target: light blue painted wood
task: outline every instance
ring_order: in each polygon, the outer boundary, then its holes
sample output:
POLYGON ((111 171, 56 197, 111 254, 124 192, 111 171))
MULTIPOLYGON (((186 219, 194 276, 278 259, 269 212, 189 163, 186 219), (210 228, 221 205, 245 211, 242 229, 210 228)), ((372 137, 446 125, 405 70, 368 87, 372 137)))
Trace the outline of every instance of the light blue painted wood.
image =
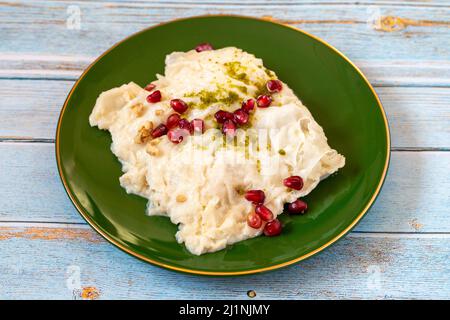
MULTIPOLYGON (((431 61, 427 60, 417 61, 412 61, 392 60, 388 61, 376 60, 355 60, 354 62, 364 73, 373 85, 378 86, 427 86, 450 87, 450 62, 444 61, 431 61)), ((76 80, 90 63, 94 61, 96 57, 82 56, 38 55, 29 54, 31 55, 0 54, 0 78, 5 79, 43 79, 76 80)))
POLYGON ((55 139, 56 126, 60 111, 68 94, 74 83, 73 81, 58 81, 44 80, 40 81, 20 80, 0 80, 0 138, 13 137, 55 139))
POLYGON ((80 298, 79 290, 70 290, 67 286, 68 279, 73 280, 79 270, 81 287, 95 287, 101 299, 248 299, 247 290, 256 290, 257 299, 325 299, 336 298, 371 299, 434 298, 449 299, 450 293, 449 236, 445 235, 382 235, 370 237, 352 234, 319 255, 291 267, 262 275, 228 278, 209 278, 179 274, 152 266, 131 257, 95 236, 89 229, 73 229, 64 233, 59 229, 46 230, 42 228, 12 226, 8 229, 0 226, 0 247, 2 251, 0 281, 0 299, 65 299, 80 298), (63 234, 62 238, 51 234, 63 234))
MULTIPOLYGON (((201 4, 189 2, 139 2, 110 4, 105 2, 39 1, 21 2, 4 3, 0 12, 0 53, 49 55, 96 56, 108 48, 114 43, 135 32, 152 25, 177 18, 211 13, 230 14, 239 14, 259 17, 272 16, 279 21, 299 27, 320 37, 329 42, 347 54, 351 59, 369 61, 376 60, 421 62, 426 61, 448 62, 450 55, 450 41, 448 34, 450 27, 450 6, 418 5, 385 5, 381 1, 372 6, 365 3, 321 4, 295 2, 289 5, 273 2, 269 5, 254 4, 250 5, 243 2, 236 2, 225 4, 215 1, 201 4), (378 16, 390 16, 403 18, 397 21, 398 31, 388 32, 379 30, 378 16), (71 29, 66 26, 71 10, 67 8, 76 4, 81 11, 80 29, 71 29)), ((390 26, 385 21, 384 26, 390 26)))
POLYGON ((76 222, 81 223, 85 221, 76 212, 65 193, 57 172, 53 144, 20 144, 0 143, 0 221, 42 221, 49 222, 53 221, 76 222))
POLYGON ((67 28, 68 10, 72 12, 74 3, 60 1, 56 4, 51 1, 33 3, 18 1, 3 4, 0 13, 0 29, 5 30, 0 37, 0 78, 32 78, 75 79, 91 61, 108 47, 126 36, 143 28, 160 22, 191 15, 215 13, 239 13, 261 17, 271 15, 278 21, 297 26, 329 40, 356 62, 365 71, 372 83, 379 85, 450 86, 450 65, 447 51, 449 40, 445 37, 450 26, 449 17, 450 6, 436 2, 416 2, 408 6, 404 3, 376 1, 372 5, 345 3, 290 2, 263 1, 225 3, 188 1, 169 3, 158 1, 150 3, 132 1, 124 3, 75 2, 81 11, 80 30, 67 28), (402 18, 397 24, 403 26, 398 31, 386 32, 377 30, 377 15, 389 15, 402 18), (39 41, 35 40, 34 34, 39 34, 39 41), (43 33, 42 25, 46 26, 43 33))
POLYGON ((437 148, 441 147, 446 148, 450 147, 450 88, 422 88, 380 87, 375 89, 381 100, 387 114, 391 131, 392 147, 396 148, 429 147, 437 148))
MULTIPOLYGON (((450 179, 449 181, 450 152, 394 152, 389 173, 384 188, 374 206, 356 229, 357 231, 372 232, 450 232, 450 222, 448 211, 450 204, 450 179)), ((54 158, 54 144, 26 143, 0 143, 0 171, 9 173, 0 175, 0 221, 33 221, 56 222, 83 222, 65 194, 58 175, 54 158)))
MULTIPOLYGON (((450 111, 448 107, 450 103, 450 88, 419 88, 397 87, 392 88, 378 87, 376 89, 385 107, 390 123, 393 148, 450 148, 450 111)), ((74 83, 70 81, 0 80, 0 138, 15 137, 45 139, 53 139, 55 135, 55 130, 60 110, 69 91, 74 83)))

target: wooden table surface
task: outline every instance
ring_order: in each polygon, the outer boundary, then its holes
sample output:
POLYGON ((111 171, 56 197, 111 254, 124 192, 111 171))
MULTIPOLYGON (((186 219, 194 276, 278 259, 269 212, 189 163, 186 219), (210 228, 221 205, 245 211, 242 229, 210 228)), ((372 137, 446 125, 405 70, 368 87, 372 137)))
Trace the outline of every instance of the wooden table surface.
POLYGON ((346 298, 366 299, 433 298, 450 299, 450 1, 293 1, 245 0, 127 1, 9 1, 0 4, 0 299, 132 299, 251 299, 246 292, 254 289, 257 299, 313 299, 346 298), (363 70, 381 98, 390 122, 392 141, 392 160, 386 183, 376 203, 359 225, 341 241, 313 258, 290 267, 265 274, 233 278, 209 278, 180 274, 158 268, 132 258, 104 240, 84 222, 67 197, 58 177, 54 153, 54 136, 58 115, 67 94, 82 70, 112 44, 145 27, 176 18, 210 13, 231 13, 268 18, 298 27, 320 37, 342 51, 363 70))

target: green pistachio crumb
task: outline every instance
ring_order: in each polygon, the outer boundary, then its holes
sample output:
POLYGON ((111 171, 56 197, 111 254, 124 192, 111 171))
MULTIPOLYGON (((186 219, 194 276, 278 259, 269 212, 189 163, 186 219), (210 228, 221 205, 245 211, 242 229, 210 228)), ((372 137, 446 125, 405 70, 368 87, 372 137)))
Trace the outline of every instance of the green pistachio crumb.
POLYGON ((249 84, 250 82, 247 72, 247 67, 243 66, 239 61, 233 61, 224 63, 226 69, 226 73, 232 78, 240 81, 246 84, 249 84))
POLYGON ((217 89, 213 91, 206 90, 202 90, 199 92, 193 92, 187 93, 183 96, 193 98, 197 97, 201 101, 198 103, 189 102, 193 108, 202 109, 206 109, 211 105, 215 103, 221 103, 227 105, 231 105, 241 100, 239 94, 234 91, 225 89, 221 87, 217 87, 217 89))

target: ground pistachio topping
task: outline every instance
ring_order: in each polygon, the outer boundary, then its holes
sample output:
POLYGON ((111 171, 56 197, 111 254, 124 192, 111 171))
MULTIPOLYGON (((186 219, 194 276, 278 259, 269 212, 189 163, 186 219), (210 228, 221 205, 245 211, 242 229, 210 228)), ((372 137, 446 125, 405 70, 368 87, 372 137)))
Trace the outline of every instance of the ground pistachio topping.
POLYGON ((239 94, 232 90, 228 90, 223 88, 224 87, 217 86, 216 90, 212 91, 208 90, 202 90, 198 92, 192 92, 184 94, 185 97, 191 98, 195 98, 197 97, 200 101, 197 103, 191 100, 188 104, 190 108, 205 109, 211 105, 215 103, 221 103, 228 106, 241 101, 241 98, 239 94))
POLYGON ((247 73, 247 67, 243 66, 239 61, 230 61, 232 62, 228 62, 224 63, 226 70, 227 75, 232 78, 242 82, 246 84, 250 84, 250 80, 247 73))

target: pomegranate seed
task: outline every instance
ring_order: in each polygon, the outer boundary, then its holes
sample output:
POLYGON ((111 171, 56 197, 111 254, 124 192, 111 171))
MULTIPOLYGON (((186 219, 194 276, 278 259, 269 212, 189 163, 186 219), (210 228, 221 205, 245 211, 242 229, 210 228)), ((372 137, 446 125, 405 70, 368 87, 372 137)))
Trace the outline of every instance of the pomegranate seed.
POLYGON ((248 99, 242 103, 242 109, 248 113, 249 113, 254 110, 255 104, 255 100, 253 99, 248 99))
POLYGON ((265 221, 269 221, 273 220, 274 217, 272 211, 268 208, 265 206, 261 204, 260 204, 256 206, 255 211, 261 218, 261 219, 265 221))
POLYGON ((307 209, 307 203, 301 200, 297 200, 293 202, 288 204, 288 212, 291 214, 304 214, 307 209))
POLYGON ((157 86, 152 83, 151 83, 149 84, 143 88, 147 91, 151 91, 157 86))
POLYGON ((150 103, 156 103, 160 101, 161 101, 161 92, 158 90, 155 91, 151 93, 151 94, 147 96, 146 100, 150 103))
POLYGON ((234 118, 237 124, 239 125, 243 125, 247 123, 249 119, 249 114, 241 108, 241 109, 234 111, 234 118))
POLYGON ((170 106, 177 112, 181 114, 185 112, 188 108, 188 106, 183 100, 179 99, 172 99, 170 102, 170 106))
POLYGON ((190 123, 194 133, 202 134, 204 131, 204 121, 201 119, 193 119, 190 123))
POLYGON ((264 228, 264 234, 267 236, 276 236, 280 234, 282 230, 282 226, 280 221, 278 219, 274 219, 266 224, 264 228))
POLYGON ((227 135, 225 136, 234 137, 236 134, 236 124, 231 120, 227 120, 223 123, 222 130, 223 134, 227 135))
POLYGON ((180 119, 181 119, 179 114, 174 114, 176 113, 172 114, 167 118, 166 125, 167 128, 170 129, 177 127, 179 123, 180 119))
POLYGON ((266 84, 268 91, 272 93, 279 92, 282 90, 282 85, 281 81, 277 80, 269 80, 266 84))
POLYGON ((303 179, 299 176, 291 176, 283 180, 283 183, 286 187, 297 190, 301 190, 303 186, 303 179))
POLYGON ((193 128, 191 124, 188 120, 183 118, 182 120, 181 118, 178 124, 178 126, 181 130, 182 129, 188 130, 191 133, 193 133, 193 128))
POLYGON ((166 134, 167 132, 167 128, 164 124, 160 124, 151 132, 151 136, 154 138, 157 138, 162 136, 166 134))
POLYGON ((272 98, 268 95, 259 95, 257 99, 257 103, 258 107, 263 108, 268 108, 272 101, 272 98))
POLYGON ((261 190, 248 190, 245 194, 245 199, 254 203, 255 204, 261 204, 264 202, 265 198, 265 193, 261 190))
POLYGON ((247 222, 249 226, 255 229, 259 229, 260 228, 262 224, 262 220, 261 220, 260 216, 255 213, 250 213, 247 218, 247 222))
POLYGON ((214 49, 211 44, 207 43, 200 43, 202 44, 198 44, 195 48, 196 51, 199 52, 205 51, 214 50, 214 49))
POLYGON ((189 136, 190 134, 189 130, 177 128, 173 128, 168 131, 167 134, 169 140, 174 143, 177 144, 183 141, 184 137, 189 136))
POLYGON ((220 110, 216 112, 214 116, 217 122, 222 124, 223 123, 227 120, 234 120, 234 115, 231 113, 226 111, 220 110))

